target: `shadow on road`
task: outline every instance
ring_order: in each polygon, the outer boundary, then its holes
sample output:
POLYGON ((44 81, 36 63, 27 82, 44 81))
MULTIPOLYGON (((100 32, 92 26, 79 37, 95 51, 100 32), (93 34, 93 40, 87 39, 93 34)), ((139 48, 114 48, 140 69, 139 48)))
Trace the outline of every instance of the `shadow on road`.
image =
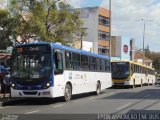
POLYGON ((101 98, 102 99, 160 99, 160 89, 146 89, 141 91, 135 92, 123 92, 119 93, 109 96, 101 98))

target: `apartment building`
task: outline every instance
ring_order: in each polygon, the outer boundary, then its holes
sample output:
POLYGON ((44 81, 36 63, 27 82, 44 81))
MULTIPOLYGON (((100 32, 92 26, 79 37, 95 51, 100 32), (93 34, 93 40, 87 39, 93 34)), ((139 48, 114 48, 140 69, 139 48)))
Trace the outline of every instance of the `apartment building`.
POLYGON ((84 25, 82 29, 86 29, 87 35, 87 36, 82 38, 82 41, 86 41, 94 43, 93 44, 92 52, 98 53, 104 55, 109 55, 109 50, 110 46, 109 37, 109 27, 110 23, 109 14, 109 10, 101 7, 89 7, 85 8, 81 8, 77 9, 80 13, 79 17, 84 23, 84 25))

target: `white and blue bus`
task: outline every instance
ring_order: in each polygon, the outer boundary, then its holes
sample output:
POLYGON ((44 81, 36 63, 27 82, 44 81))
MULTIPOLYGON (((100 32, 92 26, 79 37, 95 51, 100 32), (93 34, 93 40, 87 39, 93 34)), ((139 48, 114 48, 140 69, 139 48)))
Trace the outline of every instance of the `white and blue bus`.
POLYGON ((64 96, 65 101, 70 101, 72 95, 83 93, 92 92, 96 91, 96 94, 100 94, 101 90, 111 87, 112 85, 110 66, 110 61, 109 57, 81 50, 70 48, 72 47, 63 46, 58 44, 43 42, 34 43, 18 45, 14 48, 11 59, 12 59, 11 74, 11 97, 47 97, 52 98, 57 97, 64 96))

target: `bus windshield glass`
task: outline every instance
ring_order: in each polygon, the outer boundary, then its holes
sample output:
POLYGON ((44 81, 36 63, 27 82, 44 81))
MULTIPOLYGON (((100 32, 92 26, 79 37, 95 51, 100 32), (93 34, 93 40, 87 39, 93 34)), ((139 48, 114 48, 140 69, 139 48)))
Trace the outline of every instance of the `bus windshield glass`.
POLYGON ((36 51, 24 51, 19 52, 16 52, 12 57, 12 72, 11 76, 15 81, 24 82, 28 82, 32 83, 39 82, 45 78, 47 78, 51 75, 52 69, 51 61, 51 57, 50 52, 36 51))
POLYGON ((128 77, 129 75, 129 63, 127 62, 112 62, 111 64, 112 68, 111 66, 112 70, 112 78, 115 79, 124 79, 128 77))

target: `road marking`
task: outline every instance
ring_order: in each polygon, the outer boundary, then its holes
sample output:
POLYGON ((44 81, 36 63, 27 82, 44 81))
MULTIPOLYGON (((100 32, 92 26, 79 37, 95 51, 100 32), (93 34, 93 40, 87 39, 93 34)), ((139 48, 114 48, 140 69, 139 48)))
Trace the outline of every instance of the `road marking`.
POLYGON ((41 110, 37 110, 33 111, 25 113, 26 114, 30 114, 35 113, 40 111, 41 110))
POLYGON ((150 94, 147 95, 143 97, 145 97, 145 98, 150 96, 150 94))
POLYGON ((125 108, 131 105, 131 103, 127 103, 129 104, 126 104, 116 109, 116 110, 120 110, 125 108))
POLYGON ((54 108, 60 107, 64 105, 63 104, 52 106, 54 107, 56 107, 54 108))

